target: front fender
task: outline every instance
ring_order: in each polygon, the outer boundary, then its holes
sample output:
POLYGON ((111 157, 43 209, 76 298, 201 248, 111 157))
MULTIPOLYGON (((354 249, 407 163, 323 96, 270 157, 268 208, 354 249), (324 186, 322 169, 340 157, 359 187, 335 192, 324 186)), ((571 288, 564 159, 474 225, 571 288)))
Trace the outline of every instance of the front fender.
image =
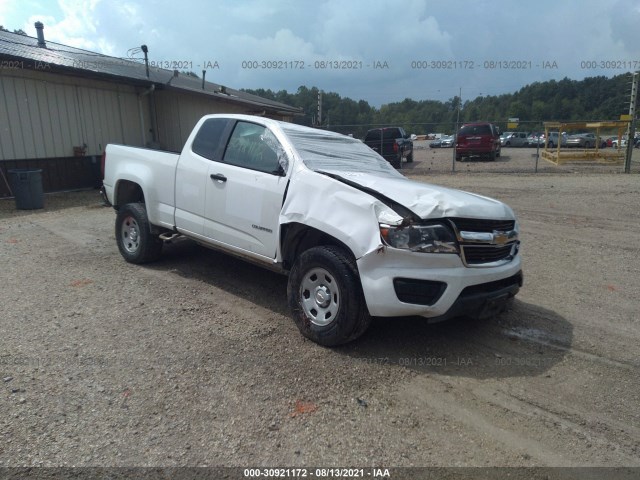
POLYGON ((300 170, 295 175, 290 185, 280 216, 280 225, 295 222, 312 227, 337 239, 348 247, 357 259, 381 245, 376 208, 386 208, 382 202, 363 192, 327 176, 307 170, 300 170))

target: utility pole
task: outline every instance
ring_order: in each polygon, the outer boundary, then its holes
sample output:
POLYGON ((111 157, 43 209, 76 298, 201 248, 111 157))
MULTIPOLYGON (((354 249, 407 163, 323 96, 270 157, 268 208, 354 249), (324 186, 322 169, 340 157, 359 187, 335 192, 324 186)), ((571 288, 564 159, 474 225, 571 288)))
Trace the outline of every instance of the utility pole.
POLYGON ((452 168, 452 172, 455 172, 455 166, 457 150, 457 135, 459 128, 460 113, 461 105, 461 86, 459 89, 459 97, 457 113, 457 118, 456 123, 455 130, 453 134, 454 136, 453 145, 452 168))
POLYGON ((634 146, 634 142, 636 123, 636 109, 638 90, 638 81, 640 72, 634 72, 632 80, 631 96, 629 109, 630 123, 627 138, 625 166, 624 173, 630 173, 631 161, 634 146))
POLYGON ((317 120, 317 126, 321 126, 322 124, 322 90, 318 90, 318 102, 317 113, 318 111, 317 120))

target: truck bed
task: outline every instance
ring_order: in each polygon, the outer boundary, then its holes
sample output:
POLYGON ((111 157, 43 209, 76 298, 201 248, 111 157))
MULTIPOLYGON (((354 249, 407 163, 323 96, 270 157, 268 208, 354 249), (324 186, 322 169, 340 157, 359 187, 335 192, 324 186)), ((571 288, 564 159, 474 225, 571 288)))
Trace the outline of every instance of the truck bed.
MULTIPOLYGON (((110 201, 114 203, 115 178, 118 182, 129 181, 139 185, 145 185, 149 187, 145 192, 145 200, 152 224, 170 228, 174 227, 175 197, 175 172, 179 157, 176 153, 137 147, 110 144, 107 145, 104 184, 105 192, 110 201)), ((116 197, 115 202, 119 203, 116 197)))

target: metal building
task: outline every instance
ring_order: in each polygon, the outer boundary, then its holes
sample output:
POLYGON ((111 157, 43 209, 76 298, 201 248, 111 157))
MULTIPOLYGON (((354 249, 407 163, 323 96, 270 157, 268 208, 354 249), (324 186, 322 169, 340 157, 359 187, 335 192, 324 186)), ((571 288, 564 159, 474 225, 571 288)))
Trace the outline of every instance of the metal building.
MULTIPOLYGON (((4 173, 13 168, 42 168, 45 192, 93 186, 98 183, 100 158, 107 142, 179 151, 198 119, 207 113, 244 113, 291 121, 293 117, 302 113, 299 109, 171 70, 151 67, 142 62, 107 56, 44 40, 43 24, 37 22, 38 38, 0 31, 0 167, 4 173)), ((10 195, 8 185, 0 178, 0 197, 10 195)))

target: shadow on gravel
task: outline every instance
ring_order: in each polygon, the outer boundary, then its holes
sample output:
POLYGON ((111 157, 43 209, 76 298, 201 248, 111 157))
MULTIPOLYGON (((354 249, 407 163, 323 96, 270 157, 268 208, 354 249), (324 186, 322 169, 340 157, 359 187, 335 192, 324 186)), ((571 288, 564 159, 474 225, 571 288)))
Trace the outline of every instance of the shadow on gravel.
POLYGON ((225 254, 201 246, 190 240, 182 238, 164 247, 162 256, 157 262, 143 266, 147 268, 177 274, 185 278, 194 278, 245 299, 279 314, 289 315, 286 297, 287 277, 225 254))
POLYGON ((344 346, 339 349, 343 354, 374 363, 395 364, 409 368, 421 373, 434 373, 480 379, 528 376, 539 376, 563 360, 573 341, 573 327, 566 319, 549 310, 516 299, 511 309, 494 319, 479 321, 466 318, 455 319, 437 324, 428 324, 425 318, 417 317, 389 318, 376 318, 367 333, 358 341, 344 346))
MULTIPOLYGON (((375 318, 369 330, 358 341, 330 350, 337 354, 351 357, 355 360, 383 367, 392 365, 403 366, 421 373, 434 373, 475 378, 497 378, 519 376, 539 376, 563 360, 573 341, 573 327, 566 319, 549 310, 516 299, 511 309, 493 320, 478 321, 462 318, 431 325, 422 317, 375 318)), ((144 267, 202 281, 283 316, 290 317, 286 296, 287 277, 224 254, 200 246, 189 240, 180 240, 167 246, 160 260, 144 267)))
POLYGON ((504 151, 501 155, 494 160, 492 160, 486 157, 480 156, 464 157, 464 160, 458 161, 457 164, 466 163, 505 163, 510 161, 510 156, 504 154, 504 151))

